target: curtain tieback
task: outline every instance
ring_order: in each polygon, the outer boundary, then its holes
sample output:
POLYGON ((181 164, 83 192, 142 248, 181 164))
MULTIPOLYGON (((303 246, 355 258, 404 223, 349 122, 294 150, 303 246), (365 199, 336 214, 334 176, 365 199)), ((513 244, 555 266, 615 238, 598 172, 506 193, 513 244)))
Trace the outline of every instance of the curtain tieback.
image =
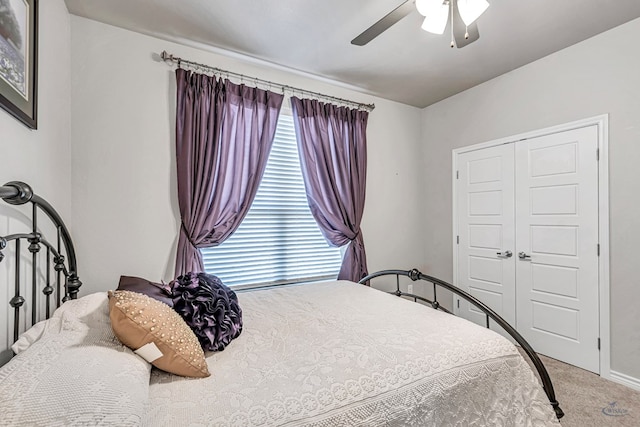
POLYGON ((184 223, 184 222, 181 221, 181 230, 191 245, 196 249, 198 249, 198 247, 193 241, 191 238, 189 233, 184 223))

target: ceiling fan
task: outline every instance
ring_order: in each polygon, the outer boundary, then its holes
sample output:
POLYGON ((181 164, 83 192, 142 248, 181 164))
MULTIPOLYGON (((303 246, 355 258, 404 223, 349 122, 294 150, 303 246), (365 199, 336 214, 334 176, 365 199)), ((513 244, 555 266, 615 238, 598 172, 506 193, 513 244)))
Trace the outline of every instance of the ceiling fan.
POLYGON ((490 6, 486 0, 407 0, 401 4, 351 41, 351 45, 364 46, 413 11, 415 7, 421 15, 425 16, 421 29, 436 34, 443 34, 449 20, 452 35, 451 46, 461 48, 479 39, 479 33, 475 22, 482 13, 490 6))

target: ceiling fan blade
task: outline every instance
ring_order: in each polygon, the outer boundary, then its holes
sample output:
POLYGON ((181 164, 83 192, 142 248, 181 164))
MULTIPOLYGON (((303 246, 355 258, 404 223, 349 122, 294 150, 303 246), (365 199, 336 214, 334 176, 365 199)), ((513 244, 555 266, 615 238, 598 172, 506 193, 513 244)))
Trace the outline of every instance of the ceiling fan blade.
POLYGON ((351 44, 359 46, 364 46, 410 13, 414 10, 413 0, 407 0, 363 32, 351 41, 351 44))
POLYGON ((479 32, 477 26, 475 22, 468 26, 467 27, 460 15, 456 4, 454 4, 453 11, 453 31, 455 42, 457 48, 462 48, 479 39, 479 32), (468 34, 468 38, 464 36, 468 34))

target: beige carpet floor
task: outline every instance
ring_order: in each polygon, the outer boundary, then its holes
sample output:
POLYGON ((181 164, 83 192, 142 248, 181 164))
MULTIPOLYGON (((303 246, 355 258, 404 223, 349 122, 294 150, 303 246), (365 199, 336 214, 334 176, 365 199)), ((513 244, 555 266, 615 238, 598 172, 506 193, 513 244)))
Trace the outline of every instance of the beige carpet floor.
POLYGON ((611 426, 640 427, 640 392, 614 382, 604 379, 593 373, 541 355, 542 360, 546 367, 553 383, 557 399, 566 416, 560 420, 562 427, 604 427, 611 426))

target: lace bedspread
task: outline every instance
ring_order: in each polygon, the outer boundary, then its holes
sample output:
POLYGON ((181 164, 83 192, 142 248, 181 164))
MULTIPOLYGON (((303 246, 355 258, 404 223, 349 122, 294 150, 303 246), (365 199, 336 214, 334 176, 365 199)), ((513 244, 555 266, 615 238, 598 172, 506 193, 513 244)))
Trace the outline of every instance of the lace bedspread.
POLYGON ((528 426, 559 425, 545 394, 531 370, 512 344, 496 333, 445 313, 350 282, 332 282, 248 292, 238 294, 244 317, 244 331, 223 352, 207 354, 211 377, 204 379, 184 379, 153 369, 145 425, 272 426, 387 426, 391 425, 426 426, 528 426))
POLYGON ((150 365, 121 344, 113 334, 109 321, 107 293, 97 293, 64 303, 42 327, 41 336, 25 350, 0 369, 0 426, 140 426, 144 417, 145 404, 148 400, 150 365))

